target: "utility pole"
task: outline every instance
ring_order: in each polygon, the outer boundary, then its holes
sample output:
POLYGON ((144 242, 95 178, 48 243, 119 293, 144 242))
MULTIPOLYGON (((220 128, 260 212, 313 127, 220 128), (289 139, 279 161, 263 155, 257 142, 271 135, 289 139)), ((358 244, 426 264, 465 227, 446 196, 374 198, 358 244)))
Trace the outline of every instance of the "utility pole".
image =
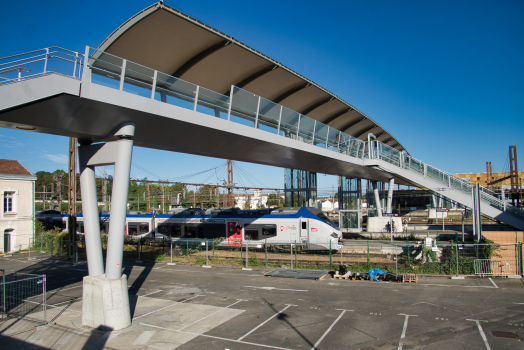
POLYGON ((517 153, 516 146, 512 145, 514 146, 509 146, 510 171, 511 181, 511 192, 512 204, 517 207, 520 207, 521 201, 520 199, 521 195, 520 183, 519 178, 517 160, 517 153))
POLYGON ((166 183, 162 182, 162 213, 163 215, 165 211, 164 211, 165 195, 165 184, 166 183))
POLYGON ((43 197, 43 210, 45 210, 46 194, 46 187, 44 184, 43 189, 44 190, 43 197))
POLYGON ((57 184, 57 193, 58 191, 57 199, 59 210, 60 212, 61 210, 61 185, 63 177, 63 174, 61 173, 57 174, 56 173, 53 177, 57 184))
POLYGON ((77 139, 73 137, 69 137, 69 151, 68 174, 68 220, 69 242, 69 256, 72 260, 76 255, 77 251, 76 236, 76 213, 77 215, 76 206, 77 202, 76 173, 77 151, 77 139))
POLYGON ((149 182, 147 182, 146 187, 146 210, 148 214, 151 212, 150 205, 150 191, 149 182))
POLYGON ((107 195, 107 174, 105 166, 103 166, 102 165, 101 170, 103 176, 102 189, 102 196, 103 206, 104 210, 108 210, 107 195))
POLYGON ((489 187, 492 181, 493 181, 492 166, 491 162, 489 161, 490 162, 486 162, 487 176, 487 186, 489 187))
POLYGON ((228 168, 228 206, 233 207, 234 205, 234 199, 232 196, 232 190, 234 185, 233 180, 233 162, 232 160, 228 160, 227 162, 228 168))

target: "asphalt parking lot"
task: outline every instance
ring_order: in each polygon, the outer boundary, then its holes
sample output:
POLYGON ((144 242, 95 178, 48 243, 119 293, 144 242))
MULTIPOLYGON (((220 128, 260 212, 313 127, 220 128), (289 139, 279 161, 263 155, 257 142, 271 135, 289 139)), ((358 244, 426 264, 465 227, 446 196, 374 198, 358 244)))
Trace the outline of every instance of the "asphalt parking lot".
POLYGON ((128 281, 133 321, 130 327, 117 331, 88 329, 81 326, 82 278, 88 273, 85 262, 74 265, 67 261, 40 254, 36 260, 27 260, 27 256, 17 254, 10 257, 0 257, 0 269, 47 275, 48 319, 55 318, 56 325, 17 332, 28 327, 21 322, 0 322, 0 344, 11 349, 208 349, 426 349, 524 349, 524 282, 520 279, 484 278, 451 279, 444 277, 421 277, 418 283, 395 283, 325 279, 317 281, 268 277, 263 275, 268 269, 242 270, 238 268, 203 268, 199 266, 124 262, 124 273, 128 275, 128 281), (515 335, 518 339, 502 337, 515 335))

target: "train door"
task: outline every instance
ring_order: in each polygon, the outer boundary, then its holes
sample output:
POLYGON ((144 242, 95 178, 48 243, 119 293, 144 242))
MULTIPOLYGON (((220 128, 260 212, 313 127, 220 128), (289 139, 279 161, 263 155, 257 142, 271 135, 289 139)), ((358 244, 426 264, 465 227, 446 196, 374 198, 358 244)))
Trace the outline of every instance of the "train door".
POLYGON ((303 242, 308 242, 309 240, 309 222, 308 218, 300 218, 300 231, 299 229, 300 235, 300 241, 303 242))
POLYGON ((239 246, 241 245, 242 237, 242 231, 243 227, 242 222, 238 222, 230 221, 232 222, 228 222, 228 233, 227 231, 228 246, 239 246))

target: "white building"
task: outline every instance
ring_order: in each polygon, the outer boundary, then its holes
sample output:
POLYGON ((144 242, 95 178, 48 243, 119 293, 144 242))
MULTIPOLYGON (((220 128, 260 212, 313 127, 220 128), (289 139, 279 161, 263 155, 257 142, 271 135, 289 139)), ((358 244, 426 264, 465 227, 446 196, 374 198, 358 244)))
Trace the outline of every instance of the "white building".
POLYGON ((333 199, 331 198, 327 198, 329 199, 318 199, 317 202, 317 209, 319 209, 323 211, 330 212, 328 211, 338 210, 339 206, 338 201, 335 201, 334 204, 334 209, 333 206, 333 199))
POLYGON ((0 159, 0 195, 2 198, 0 214, 0 251, 3 253, 20 249, 27 249, 30 241, 34 236, 34 226, 33 222, 34 214, 34 196, 36 176, 32 174, 16 160, 8 160, 0 159))
MULTIPOLYGON (((243 209, 246 208, 246 202, 249 201, 249 209, 268 208, 267 203, 269 194, 265 194, 260 192, 260 190, 254 190, 252 194, 245 193, 243 194, 239 194, 234 197, 236 202, 236 207, 243 209)), ((284 194, 280 194, 281 199, 281 203, 284 203, 284 194)))

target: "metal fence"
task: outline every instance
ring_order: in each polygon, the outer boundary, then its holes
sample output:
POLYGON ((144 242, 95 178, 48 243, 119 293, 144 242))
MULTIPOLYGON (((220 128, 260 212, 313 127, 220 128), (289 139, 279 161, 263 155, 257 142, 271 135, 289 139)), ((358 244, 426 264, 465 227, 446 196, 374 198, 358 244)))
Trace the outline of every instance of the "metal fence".
MULTIPOLYGON (((426 246, 425 241, 415 241, 406 235, 406 240, 355 240, 347 241, 342 245, 319 242, 315 243, 291 242, 264 242, 254 243, 249 241, 229 242, 223 239, 172 239, 166 238, 153 240, 149 239, 137 239, 126 235, 123 255, 124 259, 138 261, 150 261, 222 266, 255 267, 280 267, 285 266, 302 269, 338 269, 339 264, 347 264, 354 272, 365 271, 377 267, 389 272, 454 275, 476 275, 475 261, 484 260, 507 259, 511 273, 523 275, 523 243, 480 244, 471 242, 445 241, 433 241, 433 245, 426 246)), ((63 234, 54 236, 42 234, 34 240, 30 257, 37 257, 40 252, 56 257, 69 257, 69 237, 63 234)), ((86 255, 85 242, 80 234, 77 243, 77 255, 73 259, 84 259, 86 255)), ((107 235, 102 235, 103 256, 106 257, 107 243, 107 235)))
MULTIPOLYGON (((35 326, 44 325, 47 323, 46 318, 46 275, 39 275, 0 270, 1 275, 0 296, 0 312, 2 320, 2 325, 8 320, 13 319, 22 319, 26 321, 30 321, 35 326)), ((2 331, 6 328, 2 327, 2 331)))

